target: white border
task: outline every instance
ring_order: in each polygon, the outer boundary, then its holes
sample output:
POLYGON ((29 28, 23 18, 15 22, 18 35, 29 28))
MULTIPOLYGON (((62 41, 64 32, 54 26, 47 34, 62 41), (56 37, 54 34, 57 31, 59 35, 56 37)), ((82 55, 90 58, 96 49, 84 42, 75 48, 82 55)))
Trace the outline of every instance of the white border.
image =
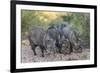
POLYGON ((79 65, 83 65, 94 64, 94 10, 92 9, 76 8, 72 8, 64 7, 58 7, 44 6, 39 6, 31 5, 33 6, 29 5, 16 5, 16 67, 17 69, 26 68, 33 68, 46 67, 61 66, 66 66, 79 65), (52 62, 48 62, 34 63, 21 63, 21 49, 20 51, 21 45, 21 40, 20 42, 21 38, 20 39, 21 35, 21 32, 20 34, 21 30, 21 9, 34 10, 40 10, 55 11, 61 11, 76 12, 85 12, 83 13, 87 12, 85 13, 89 12, 90 14, 90 41, 91 39, 90 45, 90 49, 91 47, 90 52, 90 60, 86 60, 72 61, 66 61, 52 62))

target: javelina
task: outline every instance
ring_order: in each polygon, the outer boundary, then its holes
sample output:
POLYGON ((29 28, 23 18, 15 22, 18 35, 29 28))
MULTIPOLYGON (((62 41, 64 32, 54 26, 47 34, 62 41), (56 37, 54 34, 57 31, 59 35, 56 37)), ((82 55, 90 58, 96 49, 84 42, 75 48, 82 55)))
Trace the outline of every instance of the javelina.
POLYGON ((61 52, 61 44, 59 43, 60 37, 59 31, 54 27, 49 27, 47 31, 47 32, 49 35, 55 42, 56 50, 55 48, 56 52, 62 53, 61 52))
POLYGON ((66 54, 64 53, 69 54, 70 54, 72 50, 71 51, 70 42, 68 39, 69 38, 63 38, 65 37, 63 33, 63 28, 67 26, 64 24, 56 24, 58 25, 54 25, 52 28, 52 26, 48 28, 48 32, 52 38, 56 41, 55 46, 56 44, 57 50, 60 54, 61 53, 66 54))
POLYGON ((67 26, 63 28, 63 36, 64 34, 65 38, 68 38, 71 44, 70 44, 72 49, 74 49, 71 51, 78 52, 82 52, 82 49, 80 45, 80 41, 77 33, 75 30, 68 26, 67 26))
POLYGON ((60 23, 62 24, 56 24, 55 26, 51 27, 50 26, 49 33, 51 33, 51 36, 54 36, 56 41, 56 44, 55 44, 58 49, 58 52, 61 53, 66 54, 70 54, 72 50, 71 47, 71 45, 69 44, 71 44, 69 40, 67 39, 69 38, 65 38, 65 35, 63 33, 63 28, 67 26, 66 25, 65 23, 60 23))
POLYGON ((39 27, 34 27, 30 32, 28 37, 30 42, 30 44, 34 53, 35 56, 36 54, 35 48, 38 46, 41 48, 42 56, 43 58, 44 56, 44 50, 48 50, 46 49, 51 50, 55 48, 54 45, 55 47, 55 43, 52 38, 51 39, 47 32, 43 29, 39 27))
MULTIPOLYGON (((69 26, 67 22, 61 22, 61 23, 56 25, 55 27, 59 33, 60 37, 59 43, 60 43, 62 44, 61 45, 66 45, 69 43, 62 43, 60 42, 63 42, 64 39, 67 40, 69 40, 70 47, 69 45, 70 49, 69 48, 70 51, 69 51, 71 54, 71 51, 77 52, 82 52, 82 48, 80 44, 81 40, 80 42, 80 38, 78 32, 74 31, 76 30, 70 26, 69 26), (62 37, 64 36, 65 38, 62 37)), ((62 46, 63 48, 62 47, 62 51, 64 49, 67 49, 65 46, 65 48, 62 46)), ((66 51, 68 50, 64 50, 66 51)), ((66 41, 66 42, 67 42, 68 41, 66 41)))

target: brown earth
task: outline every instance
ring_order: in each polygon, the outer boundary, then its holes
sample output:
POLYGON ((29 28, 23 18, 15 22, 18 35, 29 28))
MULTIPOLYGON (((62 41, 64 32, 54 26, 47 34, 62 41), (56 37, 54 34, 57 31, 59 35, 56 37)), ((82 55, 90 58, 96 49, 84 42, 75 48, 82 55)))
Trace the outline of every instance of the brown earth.
POLYGON ((31 46, 30 46, 28 41, 26 40, 27 41, 22 41, 21 55, 21 62, 23 63, 36 62, 46 62, 50 61, 48 62, 55 61, 64 61, 77 60, 86 60, 90 58, 90 49, 83 49, 82 53, 73 53, 73 52, 70 54, 65 54, 67 55, 57 53, 55 54, 49 54, 49 56, 46 52, 45 55, 45 57, 41 57, 41 52, 39 47, 36 48, 36 51, 37 55, 35 56, 31 48, 31 46))

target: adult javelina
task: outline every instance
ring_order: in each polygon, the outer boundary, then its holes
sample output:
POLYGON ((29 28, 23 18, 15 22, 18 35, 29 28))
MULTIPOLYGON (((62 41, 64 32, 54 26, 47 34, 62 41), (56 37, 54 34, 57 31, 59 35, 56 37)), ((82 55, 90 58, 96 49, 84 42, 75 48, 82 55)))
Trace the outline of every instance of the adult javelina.
POLYGON ((70 54, 72 51, 71 45, 69 44, 71 44, 69 39, 67 38, 66 37, 64 33, 63 32, 63 28, 67 27, 68 23, 66 22, 67 23, 63 22, 62 23, 57 25, 56 27, 60 35, 60 39, 59 42, 61 45, 61 53, 66 54, 70 54))
POLYGON ((55 44, 54 43, 53 39, 51 38, 50 37, 47 32, 43 29, 38 27, 34 27, 29 34, 28 39, 29 37, 30 44, 34 53, 35 56, 36 54, 35 48, 38 46, 41 48, 42 56, 43 58, 44 56, 44 50, 50 49, 49 50, 53 49, 55 44))
POLYGON ((62 30, 65 26, 66 28, 66 25, 64 24, 56 24, 58 25, 50 26, 48 29, 48 31, 49 35, 57 42, 55 44, 57 48, 57 51, 60 53, 66 54, 70 54, 71 52, 70 43, 68 39, 69 38, 65 38, 62 30))
POLYGON ((59 31, 55 28, 57 27, 49 27, 47 31, 47 32, 51 38, 52 38, 55 42, 56 49, 55 47, 56 52, 62 53, 61 52, 61 44, 59 43, 60 37, 59 31))
POLYGON ((74 49, 71 51, 78 52, 82 52, 82 49, 80 45, 80 41, 78 35, 78 34, 74 29, 67 25, 67 26, 63 28, 63 33, 66 39, 67 38, 68 38, 71 44, 70 44, 72 49, 74 49))

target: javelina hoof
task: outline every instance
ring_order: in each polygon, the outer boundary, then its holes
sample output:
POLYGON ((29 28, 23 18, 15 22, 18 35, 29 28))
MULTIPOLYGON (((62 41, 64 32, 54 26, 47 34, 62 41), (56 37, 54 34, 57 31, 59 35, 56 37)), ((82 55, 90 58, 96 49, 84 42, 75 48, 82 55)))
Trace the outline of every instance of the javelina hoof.
POLYGON ((35 57, 37 55, 35 51, 34 53, 35 57))
POLYGON ((36 56, 38 54, 33 54, 36 56))

